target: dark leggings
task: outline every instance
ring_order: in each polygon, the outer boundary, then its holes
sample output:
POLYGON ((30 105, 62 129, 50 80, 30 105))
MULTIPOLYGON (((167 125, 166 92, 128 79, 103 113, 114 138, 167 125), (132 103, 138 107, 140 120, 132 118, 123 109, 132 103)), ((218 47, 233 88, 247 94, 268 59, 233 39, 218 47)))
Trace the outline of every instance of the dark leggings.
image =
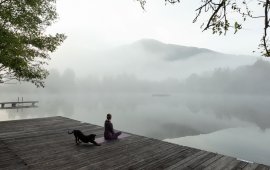
POLYGON ((108 140, 112 140, 117 139, 120 134, 121 136, 121 132, 116 132, 118 133, 111 134, 104 139, 108 140))

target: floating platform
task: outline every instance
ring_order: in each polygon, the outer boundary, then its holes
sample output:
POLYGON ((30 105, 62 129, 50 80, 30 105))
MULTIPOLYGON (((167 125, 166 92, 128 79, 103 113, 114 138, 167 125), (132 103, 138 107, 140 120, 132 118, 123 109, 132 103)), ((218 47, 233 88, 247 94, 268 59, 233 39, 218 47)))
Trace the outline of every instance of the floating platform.
POLYGON ((19 101, 17 102, 0 102, 0 107, 1 105, 0 109, 12 109, 25 108, 38 107, 35 105, 39 102, 37 101, 19 101))
POLYGON ((95 146, 91 144, 85 144, 75 145, 74 136, 67 133, 68 130, 76 129, 80 129, 86 134, 94 133, 97 134, 97 138, 102 139, 104 128, 96 125, 89 124, 63 117, 50 117, 45 118, 17 120, 0 122, 0 169, 16 169, 53 170, 57 169, 64 170, 87 169, 91 170, 95 169, 99 169, 103 170, 108 169, 178 169, 229 169, 260 170, 269 170, 270 167, 262 164, 244 162, 231 157, 218 154, 162 141, 132 134, 127 135, 126 137, 115 141, 102 143, 102 146, 95 146))

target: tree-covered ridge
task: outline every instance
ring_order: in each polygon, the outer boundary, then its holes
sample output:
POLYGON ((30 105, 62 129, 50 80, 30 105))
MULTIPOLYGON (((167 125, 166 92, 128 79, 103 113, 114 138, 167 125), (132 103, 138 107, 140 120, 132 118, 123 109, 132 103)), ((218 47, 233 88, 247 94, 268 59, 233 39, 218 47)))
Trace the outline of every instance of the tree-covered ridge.
POLYGON ((49 59, 50 59, 49 54, 54 51, 64 40, 66 38, 64 34, 49 35, 45 33, 46 28, 54 23, 57 18, 56 7, 56 0, 0 0, 0 81, 1 83, 16 79, 20 81, 29 81, 35 84, 37 87, 44 86, 44 80, 47 76, 48 72, 44 67, 49 59))

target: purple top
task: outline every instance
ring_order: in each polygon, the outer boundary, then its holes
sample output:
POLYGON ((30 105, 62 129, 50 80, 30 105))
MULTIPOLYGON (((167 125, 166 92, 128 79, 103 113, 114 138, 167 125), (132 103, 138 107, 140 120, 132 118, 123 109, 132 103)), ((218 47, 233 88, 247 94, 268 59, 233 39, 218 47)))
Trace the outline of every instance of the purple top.
POLYGON ((111 138, 114 133, 113 126, 113 124, 108 120, 106 120, 104 124, 105 129, 104 134, 105 139, 107 139, 111 138))

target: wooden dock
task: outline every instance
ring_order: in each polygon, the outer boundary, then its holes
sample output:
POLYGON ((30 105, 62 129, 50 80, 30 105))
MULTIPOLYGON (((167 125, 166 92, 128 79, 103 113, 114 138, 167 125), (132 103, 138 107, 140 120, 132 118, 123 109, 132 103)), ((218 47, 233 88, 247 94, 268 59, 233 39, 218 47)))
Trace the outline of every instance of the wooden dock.
POLYGON ((240 161, 234 158, 179 145, 173 144, 150 138, 131 134, 125 138, 111 142, 102 143, 102 146, 94 146, 90 144, 85 144, 75 145, 74 136, 67 134, 67 130, 79 129, 86 133, 93 133, 97 134, 97 138, 103 137, 103 127, 98 126, 87 123, 82 123, 78 121, 62 117, 51 117, 45 118, 18 120, 0 122, 0 169, 33 169, 37 170, 42 169, 50 170, 59 169, 63 170, 68 169, 72 170, 77 169, 102 169, 100 170, 109 169, 197 169, 220 169, 269 170, 270 167, 265 165, 240 161))
POLYGON ((24 108, 37 107, 36 104, 37 103, 39 102, 37 101, 20 101, 16 102, 0 102, 1 107, 0 108, 1 109, 13 109, 24 108))

